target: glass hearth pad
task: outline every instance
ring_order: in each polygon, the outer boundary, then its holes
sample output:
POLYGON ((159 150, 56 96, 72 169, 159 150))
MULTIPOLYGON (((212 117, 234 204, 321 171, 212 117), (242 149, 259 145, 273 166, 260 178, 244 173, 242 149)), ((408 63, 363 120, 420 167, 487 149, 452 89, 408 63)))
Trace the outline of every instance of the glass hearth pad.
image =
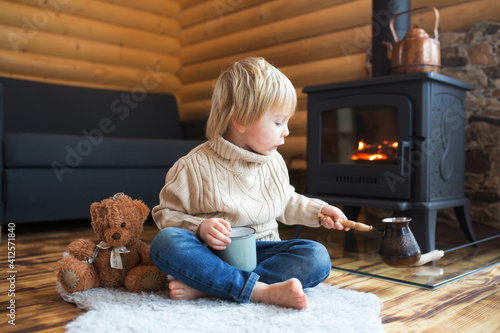
MULTIPOLYGON (((475 246, 471 246, 448 252, 440 259, 418 267, 390 267, 382 262, 378 253, 380 247, 382 236, 375 233, 370 233, 355 231, 343 232, 321 228, 305 228, 298 237, 315 240, 322 243, 328 248, 332 261, 332 269, 419 287, 429 289, 434 289, 500 263, 500 237, 483 242, 475 246)), ((443 231, 436 235, 436 249, 447 250, 464 244, 468 242, 459 229, 447 233, 444 229, 446 236, 441 237, 443 231)), ((495 235, 495 233, 476 233, 477 240, 488 238, 495 235)))
MULTIPOLYGON (((380 259, 378 252, 382 238, 376 235, 354 231, 353 236, 347 237, 342 250, 333 251, 332 262, 332 268, 360 275, 368 276, 429 289, 433 289, 464 277, 494 265, 500 263, 500 237, 483 242, 476 246, 472 246, 448 252, 440 259, 422 266, 414 267, 391 267, 383 263, 380 259)), ((436 249, 445 250, 467 243, 465 240, 460 244, 447 244, 436 241, 436 249)))

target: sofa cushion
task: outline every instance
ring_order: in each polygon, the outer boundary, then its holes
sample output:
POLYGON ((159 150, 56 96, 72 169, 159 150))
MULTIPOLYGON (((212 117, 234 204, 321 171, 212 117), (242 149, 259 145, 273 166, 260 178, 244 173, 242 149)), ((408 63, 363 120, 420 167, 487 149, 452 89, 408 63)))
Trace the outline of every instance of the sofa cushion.
POLYGON ((177 160, 202 142, 194 140, 153 139, 110 138, 95 132, 84 136, 34 133, 5 133, 4 140, 4 165, 8 168, 40 167, 45 168, 75 168, 79 167, 96 168, 138 168, 171 167, 177 160))
POLYGON ((3 109, 4 119, 3 132, 20 132, 53 133, 75 135, 84 135, 83 131, 93 131, 106 128, 108 137, 121 137, 167 139, 183 139, 182 130, 180 125, 176 99, 173 95, 164 93, 153 93, 139 86, 129 91, 100 89, 55 84, 8 78, 0 78, 0 87, 3 95, 0 99, 3 109))
POLYGON ((151 209, 159 203, 158 194, 163 186, 168 168, 148 168, 136 169, 123 168, 119 169, 105 168, 101 169, 89 168, 75 168, 64 174, 63 181, 58 181, 53 170, 45 168, 19 168, 4 170, 4 187, 9 189, 5 194, 3 199, 5 208, 5 220, 11 222, 25 222, 82 219, 90 219, 90 205, 94 202, 98 202, 119 192, 123 192, 135 199, 140 199, 151 209))

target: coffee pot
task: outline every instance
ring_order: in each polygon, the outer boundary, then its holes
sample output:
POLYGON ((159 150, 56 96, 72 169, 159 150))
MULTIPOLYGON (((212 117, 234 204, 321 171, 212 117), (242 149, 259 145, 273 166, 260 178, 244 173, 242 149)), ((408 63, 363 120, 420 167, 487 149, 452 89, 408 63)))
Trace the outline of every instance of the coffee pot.
POLYGON ((381 220, 386 226, 380 247, 379 254, 383 262, 388 265, 394 267, 400 267, 414 265, 420 260, 421 252, 418 244, 414 236, 409 227, 410 218, 406 217, 392 217, 381 220))
MULTIPOLYGON (((382 220, 385 225, 385 230, 378 229, 370 225, 348 220, 339 221, 345 228, 349 228, 355 230, 367 232, 375 232, 383 235, 379 253, 382 262, 392 267, 400 267, 416 265, 422 265, 430 261, 438 259, 442 257, 442 253, 434 252, 429 252, 421 261, 421 252, 418 244, 414 236, 409 227, 411 218, 407 217, 390 217, 382 220)), ((320 213, 318 216, 319 224, 327 216, 320 213)))
POLYGON ((388 49, 388 57, 391 62, 391 74, 401 74, 419 72, 439 72, 441 67, 441 63, 440 44, 438 38, 439 14, 438 10, 434 7, 425 6, 399 13, 393 16, 390 22, 390 29, 393 35, 395 43, 393 47, 388 41, 382 42, 388 49), (399 41, 394 28, 394 21, 400 15, 425 8, 430 8, 434 10, 435 15, 434 38, 432 38, 422 29, 416 25, 410 30, 406 34, 401 41, 399 41))

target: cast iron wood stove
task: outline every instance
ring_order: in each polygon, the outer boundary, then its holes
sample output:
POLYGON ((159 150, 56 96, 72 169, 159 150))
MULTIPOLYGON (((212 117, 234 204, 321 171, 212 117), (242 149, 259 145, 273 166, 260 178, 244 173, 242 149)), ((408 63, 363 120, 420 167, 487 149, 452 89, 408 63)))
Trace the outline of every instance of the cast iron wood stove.
POLYGON ((465 141, 465 92, 472 88, 469 84, 432 72, 379 77, 363 80, 307 87, 303 90, 308 94, 308 126, 307 193, 323 199, 333 204, 343 205, 349 218, 356 220, 361 207, 376 207, 404 211, 413 219, 411 228, 423 252, 433 250, 435 245, 435 232, 437 209, 453 207, 461 227, 471 241, 475 240, 469 216, 469 201, 464 195, 465 141))
MULTIPOLYGON (((308 94, 307 159, 307 193, 333 204, 343 205, 348 218, 356 220, 362 207, 374 207, 402 211, 412 219, 411 228, 423 253, 435 248, 435 233, 437 210, 453 207, 460 225, 469 240, 475 241, 470 219, 468 199, 464 195, 465 143, 465 95, 472 87, 468 84, 434 72, 390 75, 390 64, 383 41, 394 42, 388 23, 394 14, 409 10, 410 0, 392 1, 373 1, 372 60, 374 78, 362 80, 306 87, 303 91, 308 94)), ((396 33, 399 39, 403 38, 410 25, 409 14, 398 16, 394 23, 396 33)))

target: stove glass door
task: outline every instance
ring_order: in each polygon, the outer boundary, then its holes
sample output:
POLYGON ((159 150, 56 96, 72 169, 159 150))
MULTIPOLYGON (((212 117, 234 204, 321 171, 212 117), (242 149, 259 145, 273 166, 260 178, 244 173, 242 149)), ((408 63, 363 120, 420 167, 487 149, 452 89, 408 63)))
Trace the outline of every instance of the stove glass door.
POLYGON ((308 192, 312 194, 328 193, 334 195, 361 195, 369 197, 406 199, 410 197, 411 181, 408 171, 411 166, 412 105, 409 99, 401 94, 359 94, 311 102, 308 106, 308 157, 307 172, 308 192))
POLYGON ((398 113, 395 106, 368 105, 344 107, 328 110, 322 113, 321 163, 362 164, 397 164, 398 152, 398 113))

